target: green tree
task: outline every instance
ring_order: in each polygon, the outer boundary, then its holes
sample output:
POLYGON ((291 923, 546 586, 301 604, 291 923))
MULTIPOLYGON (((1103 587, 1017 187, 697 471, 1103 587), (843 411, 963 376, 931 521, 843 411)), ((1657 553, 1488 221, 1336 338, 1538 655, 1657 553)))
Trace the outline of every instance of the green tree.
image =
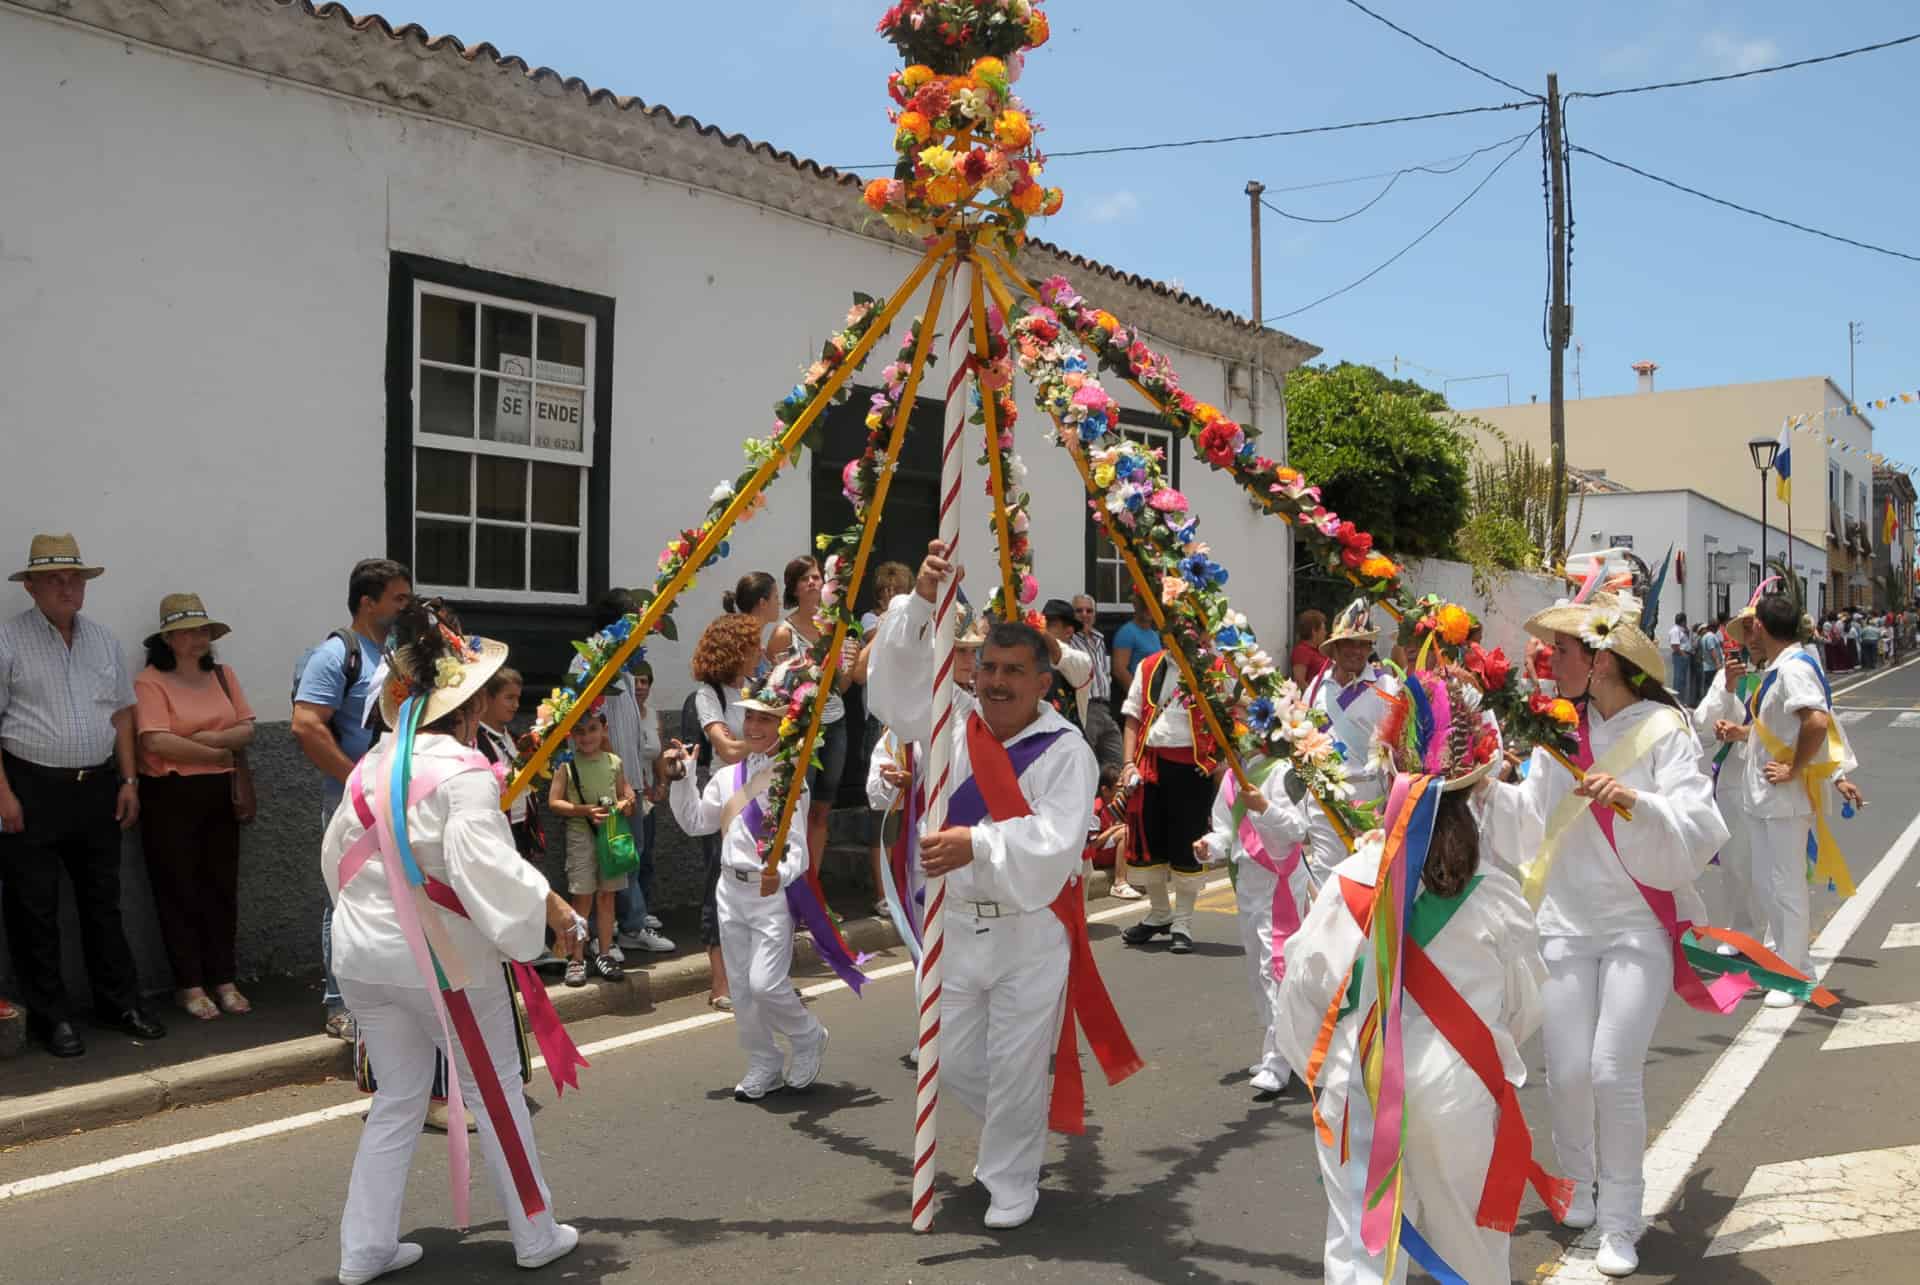
POLYGON ((1456 535, 1468 515, 1470 445, 1459 417, 1447 413, 1439 394, 1388 377, 1372 367, 1344 363, 1333 367, 1305 367, 1289 374, 1286 384, 1289 463, 1320 487, 1324 504, 1371 534, 1378 548, 1396 558, 1456 555, 1456 535))

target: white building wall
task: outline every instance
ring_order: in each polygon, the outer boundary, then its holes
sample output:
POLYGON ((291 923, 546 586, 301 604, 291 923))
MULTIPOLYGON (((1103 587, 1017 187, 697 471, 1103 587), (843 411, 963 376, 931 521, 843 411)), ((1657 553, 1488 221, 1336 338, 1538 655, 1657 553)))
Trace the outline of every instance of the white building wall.
MULTIPOLYGON (((614 297, 612 580, 647 584, 667 536, 700 516, 712 484, 739 471, 741 439, 767 431, 772 404, 843 316, 853 290, 890 291, 914 264, 910 253, 747 203, 9 13, 0 90, 0 150, 9 164, 0 192, 0 422, 31 437, 30 463, 0 480, 1 547, 23 547, 32 530, 72 530, 112 574, 94 586, 90 610, 134 647, 164 591, 193 588, 236 627, 223 647, 267 719, 286 718, 289 669, 302 649, 343 618, 347 567, 385 549, 385 349, 389 251, 404 251, 614 297)), ((1283 528, 1257 520, 1233 488, 1189 456, 1182 473, 1216 553, 1234 572, 1235 600, 1265 638, 1285 641, 1283 528)), ((809 545, 809 485, 801 468, 783 477, 769 510, 734 536, 732 557, 709 571, 680 613, 684 642, 654 647, 663 698, 678 701, 691 639, 737 574, 780 565, 809 545)), ((1033 473, 1035 570, 1048 596, 1083 588, 1083 508, 1072 464, 1040 439, 1045 422, 1028 408, 1019 446, 1033 473)), ((1229 406, 1224 362, 1168 349, 1194 393, 1229 406)), ((897 338, 877 348, 869 374, 891 357, 897 338)))

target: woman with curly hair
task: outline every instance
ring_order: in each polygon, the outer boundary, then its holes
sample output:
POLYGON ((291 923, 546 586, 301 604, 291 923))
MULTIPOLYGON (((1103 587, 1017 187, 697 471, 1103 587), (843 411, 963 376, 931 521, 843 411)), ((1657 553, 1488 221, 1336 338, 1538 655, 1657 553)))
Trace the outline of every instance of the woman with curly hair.
MULTIPOLYGON (((697 785, 703 789, 715 764, 728 767, 746 757, 748 749, 743 733, 743 713, 738 704, 740 692, 762 661, 761 622, 752 615, 730 612, 714 619, 705 629, 695 647, 690 670, 697 684, 690 700, 692 719, 683 718, 682 735, 691 737, 696 750, 693 766, 697 785)), ((717 891, 720 874, 720 842, 717 833, 699 837, 705 864, 705 891, 701 915, 701 941, 708 951, 712 981, 708 1004, 721 1011, 731 1011, 733 1006, 719 932, 717 891)))
MULTIPOLYGON (((816 749, 819 765, 809 776, 810 806, 807 818, 809 878, 818 894, 819 868, 826 849, 829 817, 843 775, 848 754, 848 739, 842 695, 851 686, 857 656, 855 643, 850 638, 844 645, 822 716, 816 749)), ((784 569, 784 604, 790 612, 773 630, 767 644, 767 655, 774 665, 809 656, 830 626, 821 611, 825 583, 820 564, 808 555, 791 560, 784 569)))

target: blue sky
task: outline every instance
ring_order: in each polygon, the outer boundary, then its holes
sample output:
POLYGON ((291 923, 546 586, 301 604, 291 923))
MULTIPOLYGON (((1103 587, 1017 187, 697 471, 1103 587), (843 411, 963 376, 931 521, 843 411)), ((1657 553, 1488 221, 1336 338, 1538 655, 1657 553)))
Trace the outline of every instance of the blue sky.
MULTIPOLYGON (((1920 388, 1920 266, 1756 221, 1575 155, 1573 294, 1581 383, 1588 396, 1632 391, 1634 360, 1658 360, 1663 388, 1825 374, 1847 385, 1847 322, 1865 325, 1856 357, 1861 398, 1920 388)), ((1135 0, 1049 0, 1055 40, 1030 59, 1020 89, 1055 150, 1301 127, 1513 101, 1517 96, 1421 48, 1338 0, 1213 0, 1179 5, 1135 0)), ((835 165, 883 161, 890 155, 884 79, 899 59, 871 30, 883 0, 735 0, 727 5, 594 0, 383 0, 383 15, 460 36, 835 165)), ((1920 255, 1920 180, 1910 163, 1914 122, 1920 121, 1920 43, 1827 65, 1699 88, 1569 103, 1571 140, 1730 200, 1869 242, 1920 255)), ((1281 210, 1326 219, 1358 208, 1379 193, 1386 179, 1283 190, 1431 162, 1446 164, 1530 129, 1538 112, 1510 111, 1311 137, 1055 161, 1049 171, 1068 205, 1038 233, 1075 251, 1183 286, 1239 312, 1249 307, 1247 180, 1260 179, 1281 210)), ((1551 69, 1566 93, 1714 74, 1840 50, 1920 30, 1920 10, 1888 0, 1825 6, 1762 0, 1625 0, 1609 5, 1369 0, 1369 7, 1493 74, 1540 93, 1551 69)), ((1507 372, 1515 402, 1547 393, 1547 356, 1541 338, 1546 256, 1539 148, 1531 143, 1441 229, 1362 287, 1276 324, 1340 358, 1375 363, 1439 386, 1445 377, 1507 372)), ((1445 175, 1407 174, 1367 212, 1331 226, 1264 217, 1266 313, 1286 313, 1359 277, 1404 246, 1478 183, 1508 149, 1502 146, 1445 175)), ((1881 452, 1920 464, 1920 404, 1875 416, 1881 452)), ((1505 380, 1449 384, 1452 401, 1465 408, 1506 401, 1505 380)))

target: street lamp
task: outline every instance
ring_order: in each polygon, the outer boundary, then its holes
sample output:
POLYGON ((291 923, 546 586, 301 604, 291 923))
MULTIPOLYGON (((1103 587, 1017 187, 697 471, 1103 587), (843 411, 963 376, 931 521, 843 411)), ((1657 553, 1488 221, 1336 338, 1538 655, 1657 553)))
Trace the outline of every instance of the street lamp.
MULTIPOLYGON (((1748 447, 1754 466, 1760 475, 1761 489, 1761 520, 1762 526, 1760 542, 1762 584, 1767 576, 1767 480, 1778 452, 1779 446, 1778 440, 1772 437, 1756 436, 1749 439, 1748 447)), ((1791 547, 1787 556, 1791 560, 1791 547)))

